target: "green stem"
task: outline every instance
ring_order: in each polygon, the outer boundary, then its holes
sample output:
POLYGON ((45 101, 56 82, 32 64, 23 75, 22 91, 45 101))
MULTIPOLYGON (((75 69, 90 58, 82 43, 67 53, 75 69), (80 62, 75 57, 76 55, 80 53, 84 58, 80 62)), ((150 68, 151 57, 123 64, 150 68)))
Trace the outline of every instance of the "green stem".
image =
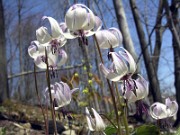
POLYGON ((126 135, 129 135, 128 120, 127 119, 127 102, 125 100, 125 104, 126 104, 124 109, 123 116, 123 120, 126 131, 126 135))
POLYGON ((50 83, 49 68, 48 60, 47 51, 45 47, 46 64, 47 66, 46 73, 46 77, 48 86, 48 90, 50 99, 51 113, 53 121, 54 127, 54 131, 55 135, 57 135, 57 131, 56 120, 54 112, 54 108, 53 103, 51 91, 50 83))
MULTIPOLYGON (((108 85, 108 86, 110 90, 111 97, 113 102, 114 109, 115 111, 116 117, 118 128, 118 135, 121 135, 121 126, 118 115, 118 110, 116 104, 114 93, 109 80, 107 79, 106 78, 108 85)), ((99 44, 98 44, 96 36, 94 34, 94 37, 98 51, 98 54, 99 52, 101 62, 104 63, 101 52, 99 46, 99 44)))

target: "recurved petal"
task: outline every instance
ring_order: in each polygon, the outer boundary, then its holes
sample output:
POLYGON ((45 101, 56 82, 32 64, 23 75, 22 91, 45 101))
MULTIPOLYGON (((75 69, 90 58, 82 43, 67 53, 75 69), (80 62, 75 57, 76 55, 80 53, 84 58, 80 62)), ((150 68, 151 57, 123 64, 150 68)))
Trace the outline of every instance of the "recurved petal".
POLYGON ((95 16, 95 25, 93 30, 95 31, 99 31, 102 27, 102 23, 101 19, 97 16, 95 16))
POLYGON ((130 53, 125 49, 121 47, 122 51, 119 51, 119 53, 129 64, 129 73, 132 74, 136 71, 136 61, 135 63, 134 59, 130 53))
POLYGON ((35 59, 38 55, 39 54, 37 48, 37 46, 33 44, 31 44, 28 48, 28 52, 29 56, 35 59))
POLYGON ((47 30, 47 28, 42 26, 43 27, 38 28, 36 31, 36 37, 40 44, 45 45, 43 44, 47 45, 45 43, 49 42, 51 40, 51 36, 49 34, 47 30))
POLYGON ((144 89, 144 95, 146 95, 146 97, 149 93, 149 85, 148 81, 146 81, 139 73, 138 75, 138 79, 135 81, 141 84, 142 86, 143 91, 144 89))
POLYGON ((61 59, 60 62, 56 65, 60 67, 61 66, 65 64, 68 58, 67 53, 62 49, 60 51, 59 49, 59 54, 61 57, 61 59))
POLYGON ((123 38, 121 32, 120 33, 119 29, 112 27, 113 28, 109 28, 109 31, 115 35, 118 41, 118 44, 121 45, 123 40, 123 38))
POLYGON ((119 55, 115 52, 110 52, 111 55, 113 60, 114 66, 115 69, 118 75, 122 77, 128 73, 128 68, 126 64, 123 60, 123 59, 119 57, 119 55))
POLYGON ((105 128, 106 127, 103 120, 100 115, 96 112, 96 110, 92 108, 93 113, 95 118, 95 131, 103 131, 105 128))
POLYGON ((91 116, 87 107, 85 109, 86 116, 88 127, 90 131, 94 131, 95 129, 95 124, 91 116))
POLYGON ((108 69, 102 64, 100 64, 100 68, 103 73, 105 77, 106 78, 112 81, 116 82, 120 80, 121 78, 121 76, 117 75, 119 74, 114 73, 108 69))
POLYGON ((167 98, 165 101, 166 106, 170 109, 170 112, 169 117, 173 116, 177 113, 178 109, 178 105, 176 101, 171 101, 170 98, 167 98))
POLYGON ((64 37, 67 39, 74 39, 79 36, 74 34, 73 34, 70 32, 65 32, 67 33, 63 33, 64 37))
POLYGON ((128 100, 128 103, 132 103, 138 100, 137 96, 135 95, 133 91, 131 91, 127 90, 124 95, 124 98, 128 100))
POLYGON ((43 19, 48 19, 49 22, 51 27, 52 36, 53 38, 57 38, 61 35, 62 31, 58 23, 54 18, 45 16, 41 19, 45 20, 43 19))
POLYGON ((118 40, 114 34, 107 30, 100 30, 102 31, 97 31, 96 34, 95 33, 98 43, 98 44, 101 49, 105 49, 114 48, 118 46, 119 46, 118 40))
POLYGON ((38 58, 37 56, 35 60, 34 58, 34 62, 37 67, 41 69, 46 69, 47 68, 47 64, 46 66, 45 62, 43 62, 41 56, 38 56, 38 58))

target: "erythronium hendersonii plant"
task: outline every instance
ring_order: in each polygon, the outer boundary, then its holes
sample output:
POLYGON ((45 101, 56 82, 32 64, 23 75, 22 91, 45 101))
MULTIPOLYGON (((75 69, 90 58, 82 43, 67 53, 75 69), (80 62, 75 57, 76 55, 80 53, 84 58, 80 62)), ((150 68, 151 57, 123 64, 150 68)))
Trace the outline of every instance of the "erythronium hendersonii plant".
POLYGON ((75 4, 69 8, 65 16, 65 23, 61 23, 60 25, 63 31, 63 35, 68 39, 73 39, 77 37, 81 37, 79 38, 83 41, 82 42, 86 44, 85 37, 92 36, 97 31, 101 29, 102 25, 102 23, 99 17, 95 16, 91 10, 86 6, 82 4, 75 4))
POLYGON ((62 49, 58 48, 58 50, 54 53, 52 53, 51 48, 50 46, 44 47, 46 46, 42 46, 38 41, 35 41, 31 42, 31 44, 28 49, 29 56, 34 59, 34 62, 37 67, 42 69, 46 69, 47 67, 46 63, 45 60, 46 62, 45 50, 45 48, 47 52, 47 56, 48 64, 50 69, 56 69, 56 68, 61 66, 66 63, 68 57, 67 56, 66 52, 62 49))
POLYGON ((176 115, 176 114, 178 110, 178 105, 176 101, 171 101, 170 98, 166 98, 165 103, 165 104, 158 102, 153 103, 150 107, 150 111, 149 109, 150 114, 153 118, 157 120, 164 119, 171 117, 175 115, 176 115))
POLYGON ((89 131, 102 132, 103 134, 103 130, 104 131, 106 126, 103 120, 99 114, 97 113, 95 109, 91 108, 94 115, 94 117, 93 119, 89 112, 88 108, 86 106, 85 110, 87 122, 89 130, 89 131))
MULTIPOLYGON (((52 99, 54 102, 54 99, 57 104, 57 107, 56 105, 55 110, 57 110, 62 107, 68 105, 71 101, 73 91, 74 92, 80 88, 75 88, 71 90, 69 86, 65 83, 61 81, 62 82, 57 83, 59 82, 55 82, 55 84, 51 85, 51 89, 52 99)), ((49 100, 48 93, 48 88, 46 88, 45 91, 45 97, 48 101, 49 100)))
POLYGON ((95 35, 97 39, 98 44, 101 49, 106 49, 113 48, 117 47, 122 44, 122 35, 120 31, 116 28, 112 27, 112 28, 107 29, 109 30, 103 30, 97 31, 95 35))
POLYGON ((49 22, 51 27, 50 32, 51 30, 51 34, 49 33, 47 28, 43 26, 42 26, 36 30, 36 35, 37 41, 41 44, 39 45, 46 46, 50 46, 52 50, 53 53, 57 51, 59 47, 62 47, 66 42, 66 38, 63 36, 62 31, 58 23, 54 18, 45 16, 41 19, 45 20, 46 18, 49 22))

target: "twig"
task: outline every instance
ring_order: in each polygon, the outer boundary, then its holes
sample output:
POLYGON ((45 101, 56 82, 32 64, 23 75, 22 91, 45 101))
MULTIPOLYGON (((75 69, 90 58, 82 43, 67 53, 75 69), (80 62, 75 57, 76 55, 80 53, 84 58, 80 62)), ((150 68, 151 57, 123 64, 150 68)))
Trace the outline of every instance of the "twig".
MULTIPOLYGON (((32 74, 35 72, 33 71, 26 71, 28 72, 23 72, 13 75, 9 75, 8 78, 9 79, 15 78, 20 76, 32 74)), ((58 71, 63 70, 67 70, 75 68, 83 67, 84 65, 84 63, 79 64, 74 66, 68 66, 64 68, 60 68, 56 69, 58 71)), ((47 71, 45 70, 40 70, 36 71, 36 73, 43 73, 47 71)))

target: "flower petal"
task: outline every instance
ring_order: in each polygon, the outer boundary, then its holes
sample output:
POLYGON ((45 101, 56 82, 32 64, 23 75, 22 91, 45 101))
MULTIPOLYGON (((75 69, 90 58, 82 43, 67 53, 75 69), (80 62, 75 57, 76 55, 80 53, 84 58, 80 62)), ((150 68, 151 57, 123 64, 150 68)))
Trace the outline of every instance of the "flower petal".
POLYGON ((112 27, 113 28, 109 28, 109 31, 115 35, 117 39, 119 45, 121 45, 123 40, 123 38, 121 32, 120 33, 119 29, 112 27))
POLYGON ((56 65, 60 67, 61 66, 65 64, 67 60, 68 57, 66 52, 62 49, 60 50, 59 51, 59 55, 63 57, 61 58, 60 62, 56 65))
POLYGON ((100 30, 102 31, 97 31, 96 34, 95 33, 98 43, 99 47, 102 49, 114 48, 118 46, 119 46, 118 40, 114 34, 107 30, 100 30))
POLYGON ((127 74, 128 70, 128 67, 127 67, 125 62, 120 58, 118 54, 114 52, 110 52, 111 55, 113 60, 114 66, 115 69, 118 74, 122 77, 127 74))
POLYGON ((85 110, 86 116, 88 127, 90 131, 94 131, 95 129, 94 130, 95 124, 90 114, 88 109, 87 108, 86 106, 85 110))
POLYGON ((96 112, 96 110, 92 108, 93 113, 95 118, 95 131, 101 131, 105 130, 105 126, 106 127, 103 120, 100 115, 96 112))
POLYGON ((38 52, 37 45, 36 45, 32 43, 31 44, 28 48, 28 53, 30 57, 35 59, 38 55, 39 53, 38 52))
POLYGON ((62 31, 58 23, 54 18, 45 16, 41 19, 45 20, 43 19, 48 19, 49 22, 51 27, 52 37, 54 38, 58 38, 62 33, 62 31))
POLYGON ((102 27, 102 23, 101 19, 97 16, 95 16, 95 25, 93 30, 95 31, 99 31, 102 27))
POLYGON ((87 12, 86 9, 79 6, 73 5, 67 12, 65 16, 65 22, 67 26, 70 30, 74 31, 82 29, 82 26, 83 28, 86 24, 83 23, 87 23, 86 20, 87 16, 87 12))
POLYGON ((122 77, 117 74, 112 72, 108 69, 102 64, 100 64, 100 68, 103 73, 105 77, 106 78, 112 81, 116 82, 120 80, 121 78, 122 77))
POLYGON ((49 42, 51 40, 51 36, 49 34, 47 30, 47 28, 42 26, 43 27, 38 28, 36 31, 36 37, 39 42, 39 43, 45 45, 43 44, 47 45, 45 43, 49 42))
POLYGON ((129 66, 129 73, 132 74, 136 71, 136 61, 135 63, 134 59, 130 53, 125 49, 121 47, 121 49, 124 51, 119 51, 119 54, 128 62, 129 66))
POLYGON ((177 113, 178 109, 178 105, 176 101, 171 101, 170 98, 167 98, 165 101, 166 106, 169 108, 171 113, 170 112, 169 117, 173 116, 177 113))
POLYGON ((45 62, 43 62, 41 56, 38 56, 35 60, 34 58, 34 62, 37 67, 41 69, 46 69, 47 68, 47 64, 46 66, 45 62))

